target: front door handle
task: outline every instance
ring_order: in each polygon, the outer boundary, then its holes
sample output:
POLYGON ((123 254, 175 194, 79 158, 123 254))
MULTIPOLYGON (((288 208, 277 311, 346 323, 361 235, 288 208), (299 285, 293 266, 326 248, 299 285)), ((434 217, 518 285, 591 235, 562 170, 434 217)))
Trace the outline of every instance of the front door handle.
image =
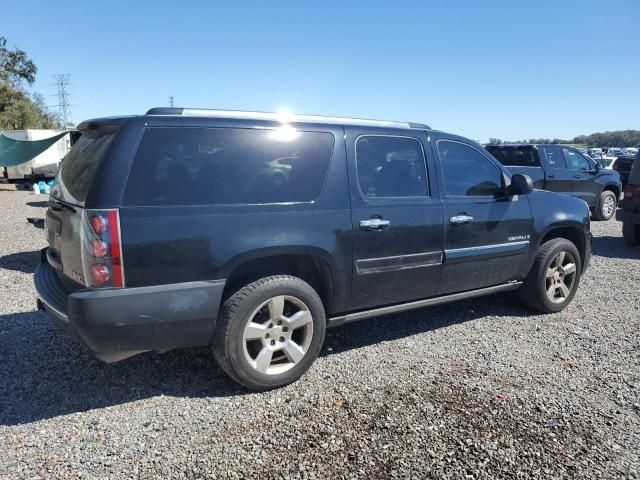
POLYGON ((378 231, 382 230, 386 228, 390 225, 390 221, 385 219, 377 218, 370 218, 372 219, 361 220, 359 224, 362 230, 371 231, 378 231))
POLYGON ((581 175, 575 175, 574 178, 577 179, 581 179, 582 178, 581 175))
POLYGON ((450 217, 449 221, 451 224, 458 225, 465 225, 474 221, 474 217, 470 216, 471 215, 461 214, 463 215, 459 215, 450 217))
POLYGON ((555 175, 551 173, 546 176, 549 178, 555 178, 555 175))

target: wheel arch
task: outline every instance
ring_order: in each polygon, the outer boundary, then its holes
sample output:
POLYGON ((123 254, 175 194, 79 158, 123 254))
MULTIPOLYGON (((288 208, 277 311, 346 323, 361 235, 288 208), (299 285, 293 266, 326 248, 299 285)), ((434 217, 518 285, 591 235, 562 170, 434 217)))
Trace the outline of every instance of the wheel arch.
POLYGON ((581 265, 585 264, 587 238, 586 238, 582 227, 577 225, 557 225, 549 228, 541 237, 538 248, 548 241, 557 238, 564 238, 572 242, 577 248, 581 258, 581 265))
POLYGON ((335 297, 334 293, 336 286, 336 268, 330 255, 322 249, 311 247, 295 247, 293 248, 272 248, 255 251, 232 259, 223 269, 226 280, 225 288, 223 294, 223 301, 245 285, 265 276, 278 275, 290 275, 300 278, 309 284, 319 295, 328 314, 333 311, 335 297))
POLYGON ((605 185, 604 186, 602 190, 603 191, 611 191, 615 194, 617 202, 620 198, 621 192, 620 186, 616 184, 610 183, 605 185))

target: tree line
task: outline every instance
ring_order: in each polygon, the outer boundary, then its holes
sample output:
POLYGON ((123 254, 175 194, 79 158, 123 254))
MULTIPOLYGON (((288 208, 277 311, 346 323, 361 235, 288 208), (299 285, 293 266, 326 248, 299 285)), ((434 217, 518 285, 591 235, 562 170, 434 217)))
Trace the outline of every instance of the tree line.
POLYGON ((43 95, 26 92, 25 84, 32 86, 36 79, 37 67, 24 51, 16 47, 12 48, 8 47, 6 37, 0 35, 0 130, 18 130, 31 128, 42 129, 57 129, 61 127, 61 123, 55 114, 49 111, 45 104, 43 95))
POLYGON ((542 144, 572 144, 585 145, 591 147, 617 147, 621 148, 630 147, 636 147, 640 146, 640 130, 624 130, 620 131, 611 131, 595 133, 588 135, 581 135, 577 136, 572 139, 564 139, 534 138, 515 141, 504 141, 498 138, 489 138, 489 144, 497 145, 513 143, 542 144))

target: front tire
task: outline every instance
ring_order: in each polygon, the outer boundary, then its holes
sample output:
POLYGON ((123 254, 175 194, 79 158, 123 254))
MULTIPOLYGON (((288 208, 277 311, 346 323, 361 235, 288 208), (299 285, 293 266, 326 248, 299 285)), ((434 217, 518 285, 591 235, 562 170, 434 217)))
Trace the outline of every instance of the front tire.
POLYGON ((598 205, 595 211, 593 216, 595 220, 605 221, 611 219, 615 213, 617 206, 617 198, 614 192, 606 190, 601 193, 598 205))
POLYGON ((640 245, 640 224, 635 224, 630 221, 624 221, 622 228, 623 232, 623 236, 625 243, 629 246, 636 246, 640 245))
POLYGON ((581 257, 575 245, 567 239, 557 238, 546 242, 540 247, 532 268, 519 291, 520 299, 525 306, 544 313, 552 313, 562 311, 572 300, 578 288, 582 270, 581 257))
POLYGON ((321 299, 311 286, 297 277, 281 275, 263 278, 243 287, 226 300, 221 311, 212 344, 213 354, 220 367, 234 380, 248 389, 262 391, 284 386, 298 380, 314 362, 321 350, 326 330, 326 315, 321 299))

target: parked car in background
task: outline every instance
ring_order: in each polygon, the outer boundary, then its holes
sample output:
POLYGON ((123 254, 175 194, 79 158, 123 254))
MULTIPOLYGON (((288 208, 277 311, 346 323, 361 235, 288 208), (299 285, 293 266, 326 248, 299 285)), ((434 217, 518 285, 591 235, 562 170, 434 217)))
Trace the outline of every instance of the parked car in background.
POLYGON ((320 352, 327 326, 508 290, 517 290, 524 305, 542 312, 560 312, 572 301, 591 255, 590 215, 585 201, 532 188, 531 178, 507 170, 475 142, 421 124, 300 115, 283 119, 274 114, 167 108, 157 108, 142 116, 90 120, 78 127, 84 133, 63 164, 45 218, 49 247, 43 250, 34 278, 40 305, 77 335, 100 358, 110 363, 144 351, 209 345, 225 373, 249 389, 264 390, 293 382, 307 370, 320 352))
POLYGON ((621 207, 618 211, 616 217, 619 221, 623 222, 623 236, 626 243, 631 246, 636 246, 640 245, 640 153, 637 153, 635 160, 631 166, 624 190, 624 197, 621 203, 621 207))
POLYGON ((636 159, 637 156, 625 153, 619 153, 616 157, 611 164, 610 168, 615 171, 619 173, 623 189, 629 181, 629 177, 632 166, 636 159))
POLYGON ((622 191, 619 174, 610 170, 601 168, 599 164, 592 159, 582 154, 575 148, 558 145, 512 144, 514 145, 487 145, 485 148, 513 173, 521 173, 530 176, 533 181, 534 188, 552 191, 580 198, 587 202, 595 220, 608 220, 613 217, 622 191))

